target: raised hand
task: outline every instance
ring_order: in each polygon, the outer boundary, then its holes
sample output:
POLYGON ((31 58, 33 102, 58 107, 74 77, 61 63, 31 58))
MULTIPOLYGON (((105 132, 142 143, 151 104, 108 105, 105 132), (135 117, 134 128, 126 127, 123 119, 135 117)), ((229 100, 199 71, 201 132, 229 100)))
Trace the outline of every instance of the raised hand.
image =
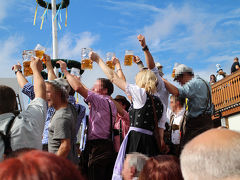
POLYGON ((137 37, 137 38, 139 41, 141 46, 144 47, 146 46, 145 37, 143 35, 139 34, 137 37))
POLYGON ((119 65, 120 63, 119 59, 115 57, 112 58, 113 65, 119 65))
POLYGON ((141 61, 139 57, 137 56, 133 56, 133 62, 137 64, 138 63, 141 61))
POLYGON ((97 62, 98 63, 99 58, 100 58, 98 54, 96 52, 92 51, 89 53, 90 60, 91 59, 93 61, 97 62))
POLYGON ((65 73, 67 70, 67 66, 65 62, 60 60, 56 62, 60 65, 60 67, 62 72, 65 73))
POLYGON ((37 58, 32 57, 31 60, 30 66, 34 74, 34 72, 41 72, 43 68, 42 64, 42 60, 41 62, 40 58, 36 57, 37 58))
POLYGON ((18 62, 18 64, 12 66, 12 70, 14 71, 19 70, 23 69, 22 68, 21 64, 18 62))
POLYGON ((51 60, 50 56, 46 55, 48 54, 43 54, 43 59, 45 59, 46 66, 51 65, 51 60))

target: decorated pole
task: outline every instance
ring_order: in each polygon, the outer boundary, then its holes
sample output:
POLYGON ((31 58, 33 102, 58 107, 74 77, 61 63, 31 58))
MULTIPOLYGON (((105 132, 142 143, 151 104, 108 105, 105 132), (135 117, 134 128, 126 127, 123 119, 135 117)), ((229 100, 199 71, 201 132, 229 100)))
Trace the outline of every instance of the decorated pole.
MULTIPOLYGON (((38 5, 44 8, 45 8, 43 15, 41 17, 42 21, 40 29, 42 29, 42 26, 45 18, 47 14, 48 10, 52 10, 52 45, 53 49, 52 64, 54 68, 56 76, 61 75, 63 75, 62 74, 58 72, 57 68, 59 68, 59 64, 55 63, 59 60, 61 60, 65 61, 69 70, 69 72, 72 68, 76 68, 80 70, 80 75, 85 71, 81 69, 81 63, 75 60, 65 59, 58 59, 58 50, 57 31, 57 25, 58 25, 60 30, 61 30, 61 26, 59 22, 57 22, 59 15, 60 17, 60 22, 62 21, 61 18, 61 14, 60 12, 61 10, 66 8, 66 13, 65 26, 67 26, 67 7, 69 6, 70 0, 61 0, 61 2, 56 4, 56 0, 51 0, 51 2, 50 2, 43 0, 36 0, 37 5, 36 8, 34 18, 34 22, 33 24, 35 25, 37 13, 38 5)), ((41 72, 44 79, 47 79, 47 73, 44 71, 41 72)), ((45 70, 46 67, 45 64, 43 64, 45 70)))
POLYGON ((52 4, 52 41, 53 45, 52 43, 53 47, 53 59, 58 59, 58 48, 57 33, 57 21, 55 20, 56 12, 56 0, 51 0, 52 4))

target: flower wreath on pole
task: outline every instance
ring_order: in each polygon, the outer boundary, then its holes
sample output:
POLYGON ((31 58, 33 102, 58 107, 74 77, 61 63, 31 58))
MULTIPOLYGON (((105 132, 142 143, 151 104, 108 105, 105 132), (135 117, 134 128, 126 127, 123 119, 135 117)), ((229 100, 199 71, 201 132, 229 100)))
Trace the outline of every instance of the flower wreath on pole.
MULTIPOLYGON (((37 5, 35 11, 33 26, 34 25, 36 24, 36 20, 38 5, 44 8, 45 8, 45 10, 42 16, 41 17, 42 20, 40 28, 41 30, 43 26, 43 23, 46 16, 47 19, 47 14, 48 10, 52 10, 52 3, 44 1, 45 0, 36 0, 37 5)), ((66 13, 65 26, 67 26, 67 7, 69 6, 70 0, 62 0, 61 3, 56 4, 56 11, 57 9, 56 16, 54 17, 54 21, 59 18, 58 17, 59 13, 60 15, 60 22, 62 22, 61 14, 60 12, 61 10, 66 8, 66 13)), ((61 26, 59 22, 58 23, 59 29, 61 29, 61 26)))
MULTIPOLYGON (((73 60, 63 59, 51 59, 52 65, 53 67, 60 68, 60 65, 57 63, 56 62, 60 60, 64 61, 67 65, 68 70, 70 73, 71 69, 72 68, 78 68, 80 71, 80 75, 82 75, 84 71, 84 70, 81 69, 81 63, 77 61, 73 60)), ((44 79, 46 80, 48 76, 46 72, 44 71, 41 72, 41 73, 44 79)), ((43 65, 43 69, 46 69, 46 65, 44 63, 43 65)), ((59 72, 58 77, 61 77, 62 75, 63 74, 59 72)))
MULTIPOLYGON (((38 4, 42 7, 47 8, 51 10, 52 8, 52 7, 51 3, 49 3, 43 0, 36 0, 38 4)), ((56 5, 56 9, 58 10, 60 6, 61 8, 62 9, 67 8, 69 5, 69 0, 62 0, 62 2, 57 4, 56 5)))

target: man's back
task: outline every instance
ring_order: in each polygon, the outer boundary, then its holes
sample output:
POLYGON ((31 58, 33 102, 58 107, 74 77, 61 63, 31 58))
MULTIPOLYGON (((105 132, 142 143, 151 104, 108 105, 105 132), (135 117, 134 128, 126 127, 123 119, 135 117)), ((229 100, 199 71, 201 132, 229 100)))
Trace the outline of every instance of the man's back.
MULTIPOLYGON (((40 98, 35 98, 29 105, 26 110, 22 112, 17 116, 15 117, 16 116, 12 113, 8 113, 2 114, 0 116, 1 126, 0 131, 4 131, 4 128, 5 130, 7 126, 3 126, 3 125, 8 123, 11 118, 14 118, 14 120, 11 128, 9 133, 10 137, 10 144, 13 151, 23 148, 31 148, 40 149, 41 151, 42 147, 41 138, 43 130, 47 107, 46 106, 46 101, 40 98)), ((2 145, 0 146, 3 147, 3 141, 1 140, 2 145)), ((0 155, 2 157, 3 153, 2 151, 0 155)), ((4 150, 4 148, 1 149, 4 150)))

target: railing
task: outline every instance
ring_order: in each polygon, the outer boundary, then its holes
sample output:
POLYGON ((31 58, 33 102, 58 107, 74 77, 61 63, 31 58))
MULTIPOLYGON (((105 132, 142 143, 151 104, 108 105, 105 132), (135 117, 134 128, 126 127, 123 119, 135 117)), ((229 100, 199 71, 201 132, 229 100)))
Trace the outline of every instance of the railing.
POLYGON ((212 85, 212 99, 214 106, 215 104, 215 109, 216 113, 221 113, 226 116, 236 112, 240 111, 240 70, 228 76, 212 85), (234 111, 232 110, 235 109, 234 111))

